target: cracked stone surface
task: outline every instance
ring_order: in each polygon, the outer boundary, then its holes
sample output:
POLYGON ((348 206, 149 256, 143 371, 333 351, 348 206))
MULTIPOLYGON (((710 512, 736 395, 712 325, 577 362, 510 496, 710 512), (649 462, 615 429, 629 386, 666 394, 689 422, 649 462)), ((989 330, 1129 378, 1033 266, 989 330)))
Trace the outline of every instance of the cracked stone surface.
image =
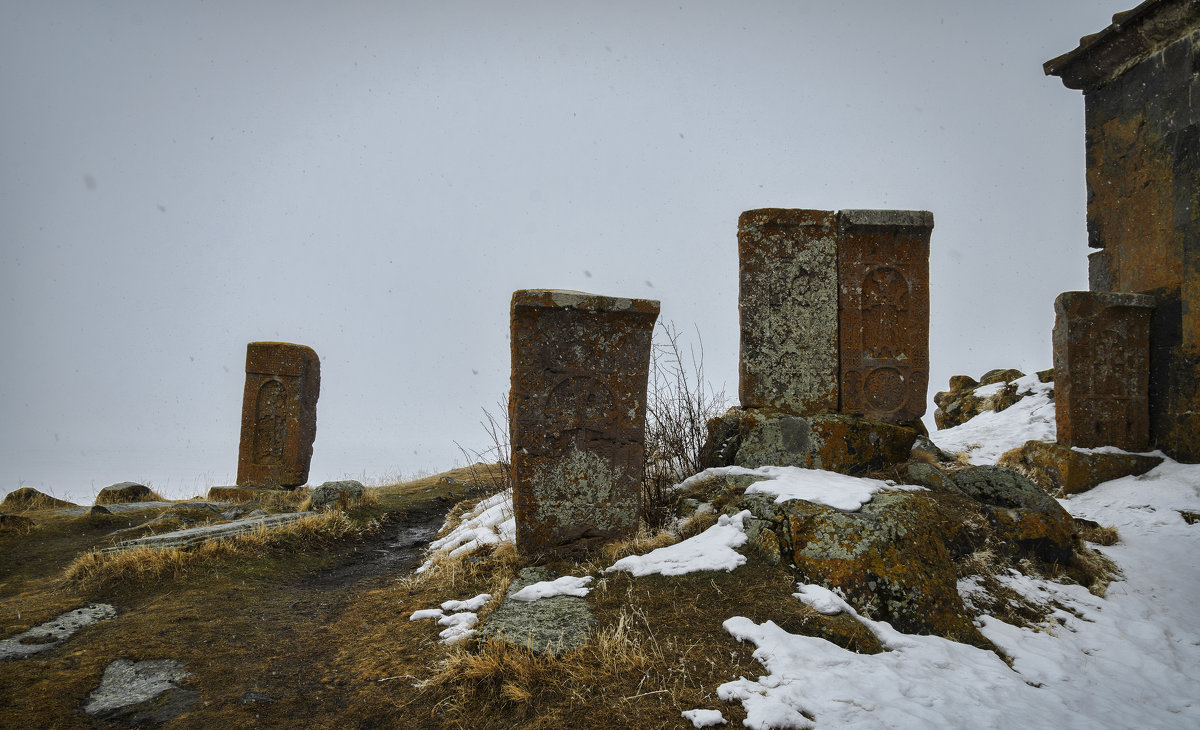
POLYGON ((63 614, 50 621, 34 627, 7 639, 0 640, 0 661, 23 658, 55 648, 80 629, 98 622, 114 618, 118 615, 115 607, 107 604, 92 604, 63 614))
POLYGON ((181 662, 169 659, 147 660, 137 662, 125 659, 117 659, 106 668, 99 685, 88 697, 82 708, 89 715, 105 719, 120 719, 132 722, 163 722, 185 711, 199 697, 198 693, 179 689, 177 684, 190 675, 181 662))

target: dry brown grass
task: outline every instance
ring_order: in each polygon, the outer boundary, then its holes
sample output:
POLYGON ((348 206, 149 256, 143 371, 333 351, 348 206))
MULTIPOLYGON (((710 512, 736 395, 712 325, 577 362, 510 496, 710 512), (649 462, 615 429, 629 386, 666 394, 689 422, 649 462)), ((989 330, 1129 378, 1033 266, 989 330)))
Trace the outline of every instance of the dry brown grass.
POLYGON ((189 547, 160 549, 141 547, 121 552, 104 553, 97 549, 82 554, 69 564, 63 574, 64 580, 83 588, 100 588, 115 583, 144 582, 178 578, 202 567, 209 567, 220 562, 257 557, 270 553, 282 551, 302 553, 322 549, 344 540, 358 537, 377 527, 373 524, 358 525, 339 512, 328 512, 307 517, 278 528, 258 530, 189 547))
POLYGON ((1104 546, 1110 546, 1115 544, 1119 541, 1120 537, 1118 530, 1112 526, 1093 525, 1077 520, 1076 525, 1077 532, 1084 541, 1097 544, 1104 546))

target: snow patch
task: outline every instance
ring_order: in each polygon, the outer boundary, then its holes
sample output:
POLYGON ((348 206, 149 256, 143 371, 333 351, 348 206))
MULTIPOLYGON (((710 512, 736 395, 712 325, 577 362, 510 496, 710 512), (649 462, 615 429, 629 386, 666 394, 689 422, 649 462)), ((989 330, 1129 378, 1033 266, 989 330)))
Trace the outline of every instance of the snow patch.
POLYGON ((619 560, 604 572, 624 570, 636 577, 657 574, 672 576, 695 572, 712 570, 731 571, 745 563, 746 558, 734 550, 747 542, 743 521, 751 514, 747 509, 731 517, 727 515, 720 516, 717 523, 700 534, 676 544, 657 549, 640 556, 628 556, 619 560))

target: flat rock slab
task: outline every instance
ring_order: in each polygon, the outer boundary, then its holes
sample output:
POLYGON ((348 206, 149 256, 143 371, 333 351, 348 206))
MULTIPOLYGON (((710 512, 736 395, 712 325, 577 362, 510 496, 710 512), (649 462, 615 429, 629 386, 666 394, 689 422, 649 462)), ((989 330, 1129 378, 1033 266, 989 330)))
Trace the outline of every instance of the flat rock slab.
POLYGON ((97 689, 90 693, 82 708, 87 714, 107 720, 118 720, 140 725, 165 722, 187 710, 198 698, 198 693, 178 688, 177 684, 189 675, 181 662, 169 659, 149 660, 137 662, 125 659, 117 659, 106 668, 97 689))
POLYGON ((557 576, 545 568, 535 567, 523 569, 511 585, 501 606, 487 617, 477 637, 480 641, 498 640, 525 647, 537 653, 561 654, 582 646, 588 640, 594 620, 586 598, 562 595, 530 601, 512 600, 513 594, 535 583, 554 580, 557 576))
POLYGON ((102 552, 119 552, 142 547, 158 549, 184 547, 215 539, 230 537, 262 529, 270 529, 280 527, 310 516, 310 513, 283 513, 283 514, 249 517, 222 524, 208 525, 123 541, 102 552))
MULTIPOLYGON (((228 507, 230 503, 201 501, 181 502, 151 501, 153 502, 125 503, 117 503, 101 505, 108 511, 115 514, 167 507, 172 507, 184 509, 198 509, 205 508, 220 512, 222 508, 228 507)), ((79 516, 87 514, 91 511, 92 506, 82 506, 57 510, 57 512, 71 516, 79 516)))
POLYGON ((83 627, 117 617, 117 610, 113 606, 106 604, 92 604, 67 612, 50 621, 34 627, 7 639, 0 640, 0 661, 23 658, 55 648, 83 627))

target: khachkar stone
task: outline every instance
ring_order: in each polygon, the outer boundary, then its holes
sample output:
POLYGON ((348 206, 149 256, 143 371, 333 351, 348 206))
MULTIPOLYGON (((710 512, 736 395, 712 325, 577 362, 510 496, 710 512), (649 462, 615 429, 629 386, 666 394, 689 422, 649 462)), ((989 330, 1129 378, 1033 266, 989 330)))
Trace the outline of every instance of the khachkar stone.
POLYGON ((1149 415, 1150 327, 1155 300, 1147 295, 1100 292, 1064 292, 1055 301, 1056 319, 1053 334, 1057 439, 1060 444, 1079 447, 1115 446, 1128 451, 1146 451, 1150 445, 1149 415))
POLYGON ((832 211, 782 209, 761 209, 742 212, 738 223, 740 340, 739 399, 744 408, 775 408, 799 415, 837 411, 838 403, 838 317, 836 216, 832 211))
POLYGON ((514 292, 511 308, 511 341, 512 367, 510 401, 511 453, 517 547, 526 555, 575 552, 604 541, 631 536, 636 532, 643 461, 647 382, 653 329, 659 310, 658 301, 614 298, 560 290, 525 290, 514 292))
POLYGON ((929 244, 934 215, 926 211, 886 210, 843 210, 838 213, 838 247, 840 412, 895 424, 909 424, 919 420, 926 410, 929 358, 928 338, 929 326, 929 244))
POLYGON ((255 342, 248 345, 237 480, 238 486, 294 487, 307 483, 316 429, 316 407, 320 386, 320 365, 316 353, 307 346, 277 342, 255 342))

